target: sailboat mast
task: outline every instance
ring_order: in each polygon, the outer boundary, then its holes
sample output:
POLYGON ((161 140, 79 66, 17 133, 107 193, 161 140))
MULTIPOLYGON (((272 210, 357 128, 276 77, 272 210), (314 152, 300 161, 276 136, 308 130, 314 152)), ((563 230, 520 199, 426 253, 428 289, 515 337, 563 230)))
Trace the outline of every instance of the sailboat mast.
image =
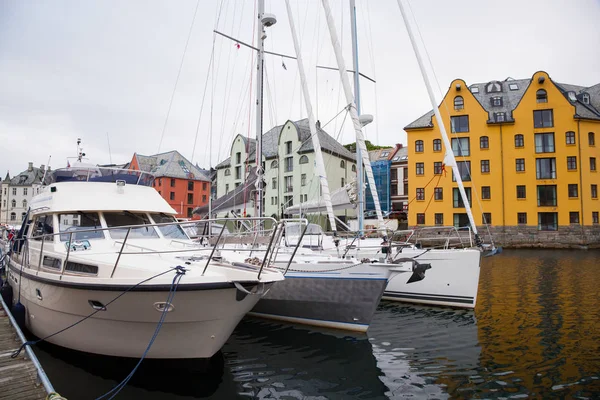
MULTIPOLYGON (((297 61, 304 98, 309 121, 309 125, 315 156, 316 168, 322 191, 323 199, 325 203, 331 227, 334 232, 337 231, 326 174, 322 153, 314 116, 310 99, 310 95, 300 48, 290 5, 289 0, 286 0, 286 7, 295 50, 297 57, 297 61)), ((300 216, 302 203, 300 201, 300 216)))
MULTIPOLYGON (((355 0, 350 0, 350 15, 352 39, 352 51, 354 75, 354 97, 358 116, 361 112, 360 93, 360 80, 358 58, 358 48, 356 22, 356 11, 355 0)), ((364 230, 364 214, 365 208, 364 197, 365 193, 364 188, 364 177, 361 153, 361 148, 357 142, 356 149, 357 171, 358 208, 358 227, 359 235, 362 235, 364 230)))
POLYGON ((410 26, 401 0, 397 0, 414 52, 416 56, 421 73, 427 89, 432 106, 441 134, 446 150, 445 161, 450 164, 453 170, 459 190, 462 199, 473 231, 475 235, 476 241, 479 245, 480 241, 468 199, 465 191, 460 173, 452 149, 451 145, 434 96, 432 88, 425 70, 421 56, 412 31, 410 26))
POLYGON ((257 176, 254 207, 256 217, 263 217, 263 177, 264 171, 262 165, 262 156, 263 104, 263 70, 264 46, 265 30, 262 20, 264 12, 264 0, 258 0, 257 5, 258 12, 257 17, 257 32, 256 30, 258 49, 257 59, 256 98, 256 137, 257 139, 255 157, 256 165, 256 172, 257 176))

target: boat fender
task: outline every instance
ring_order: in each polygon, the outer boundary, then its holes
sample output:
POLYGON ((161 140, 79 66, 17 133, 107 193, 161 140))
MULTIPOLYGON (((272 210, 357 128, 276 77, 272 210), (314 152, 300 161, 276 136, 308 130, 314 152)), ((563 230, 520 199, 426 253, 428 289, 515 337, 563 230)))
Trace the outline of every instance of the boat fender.
POLYGON ((66 400, 68 399, 55 392, 51 392, 46 396, 46 400, 66 400))
POLYGON ((23 329, 25 328, 25 318, 26 312, 25 307, 23 304, 18 301, 13 307, 12 306, 11 312, 15 320, 20 328, 23 329))
POLYGON ((0 293, 5 303, 8 307, 11 307, 13 300, 13 291, 12 286, 8 285, 10 284, 6 284, 0 288, 0 293))

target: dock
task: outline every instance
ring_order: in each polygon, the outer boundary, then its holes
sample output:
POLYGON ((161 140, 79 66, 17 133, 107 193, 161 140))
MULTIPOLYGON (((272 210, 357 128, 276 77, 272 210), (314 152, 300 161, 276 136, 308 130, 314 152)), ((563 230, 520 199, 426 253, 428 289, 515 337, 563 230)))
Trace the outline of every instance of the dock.
POLYGON ((54 390, 32 350, 28 347, 22 351, 20 355, 14 359, 10 357, 24 342, 25 338, 12 317, 9 311, 5 309, 6 305, 0 297, 0 399, 9 399, 13 400, 30 399, 37 399, 44 400, 54 390))

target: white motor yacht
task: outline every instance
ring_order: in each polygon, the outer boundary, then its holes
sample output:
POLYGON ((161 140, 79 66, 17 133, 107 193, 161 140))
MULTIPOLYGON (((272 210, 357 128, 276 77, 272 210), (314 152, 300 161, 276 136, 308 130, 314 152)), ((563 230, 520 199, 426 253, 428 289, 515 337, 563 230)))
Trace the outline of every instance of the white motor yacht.
MULTIPOLYGON (((72 325, 96 311, 93 316, 46 340, 71 349, 104 355, 139 358, 146 350, 163 312, 167 315, 147 357, 160 359, 207 358, 218 352, 238 323, 274 283, 284 279, 281 272, 262 263, 258 266, 228 259, 209 247, 200 247, 191 241, 174 217, 176 213, 151 185, 154 176, 138 171, 102 168, 78 162, 71 167, 54 171, 51 183, 32 199, 29 212, 11 255, 8 278, 14 294, 14 302, 20 301, 26 309, 25 322, 27 328, 37 337, 44 338, 72 325), (167 302, 177 272, 183 272, 172 301, 167 302)), ((262 254, 268 257, 269 249, 262 254)))

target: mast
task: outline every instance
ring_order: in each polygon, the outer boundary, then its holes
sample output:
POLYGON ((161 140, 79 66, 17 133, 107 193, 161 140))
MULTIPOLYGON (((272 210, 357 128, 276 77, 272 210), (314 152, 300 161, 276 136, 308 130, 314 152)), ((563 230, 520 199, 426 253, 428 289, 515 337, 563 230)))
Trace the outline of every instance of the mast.
MULTIPOLYGON (((379 204, 379 198, 377 193, 373 174, 367 152, 362 129, 362 125, 359 119, 354 97, 350 86, 350 82, 346 72, 346 68, 340 44, 337 35, 335 25, 328 0, 321 0, 323 5, 332 43, 335 53, 339 71, 346 99, 349 105, 351 118, 354 126, 356 137, 357 153, 360 146, 360 151, 361 159, 357 160, 357 167, 364 165, 366 175, 375 204, 379 204)), ((383 225, 383 218, 380 207, 376 207, 377 218, 380 226, 383 225)), ((358 218, 360 222, 363 217, 359 212, 358 218)), ((363 178, 359 175, 357 182, 358 184, 363 178)), ((362 190, 359 190, 359 196, 361 196, 362 190)))
MULTIPOLYGON (((358 114, 359 116, 361 111, 359 79, 358 51, 356 21, 356 11, 355 0, 350 0, 350 15, 352 39, 352 51, 354 75, 354 97, 358 114)), ((361 148, 357 144, 356 149, 357 171, 358 208, 358 227, 359 235, 362 235, 364 230, 364 211, 365 207, 364 200, 364 177, 361 153, 361 148)))
POLYGON ((256 114, 256 132, 257 142, 255 155, 257 179, 256 183, 255 200, 255 217, 263 217, 263 176, 264 172, 262 166, 262 124, 263 106, 262 102, 263 98, 263 70, 264 44, 265 32, 264 25, 262 21, 264 12, 264 0, 258 0, 258 12, 257 16, 258 20, 257 27, 256 36, 258 47, 257 61, 256 96, 256 103, 257 107, 256 114))
POLYGON ((313 146, 315 153, 316 168, 322 190, 323 199, 325 203, 331 227, 335 234, 337 230, 334 216, 332 206, 330 193, 324 165, 320 142, 317 131, 315 119, 312 108, 301 52, 295 27, 293 19, 292 12, 289 0, 286 0, 286 6, 295 50, 297 57, 297 62, 299 70, 302 88, 309 121, 309 125, 313 146))
POLYGON ((474 220, 467 196, 464 188, 462 180, 445 127, 443 122, 427 75, 423 63, 422 59, 410 26, 401 0, 397 0, 414 52, 416 56, 421 73, 427 89, 430 100, 441 134, 446 150, 444 161, 452 167, 460 193, 462 199, 473 231, 475 235, 475 240, 478 245, 481 243, 474 220))

